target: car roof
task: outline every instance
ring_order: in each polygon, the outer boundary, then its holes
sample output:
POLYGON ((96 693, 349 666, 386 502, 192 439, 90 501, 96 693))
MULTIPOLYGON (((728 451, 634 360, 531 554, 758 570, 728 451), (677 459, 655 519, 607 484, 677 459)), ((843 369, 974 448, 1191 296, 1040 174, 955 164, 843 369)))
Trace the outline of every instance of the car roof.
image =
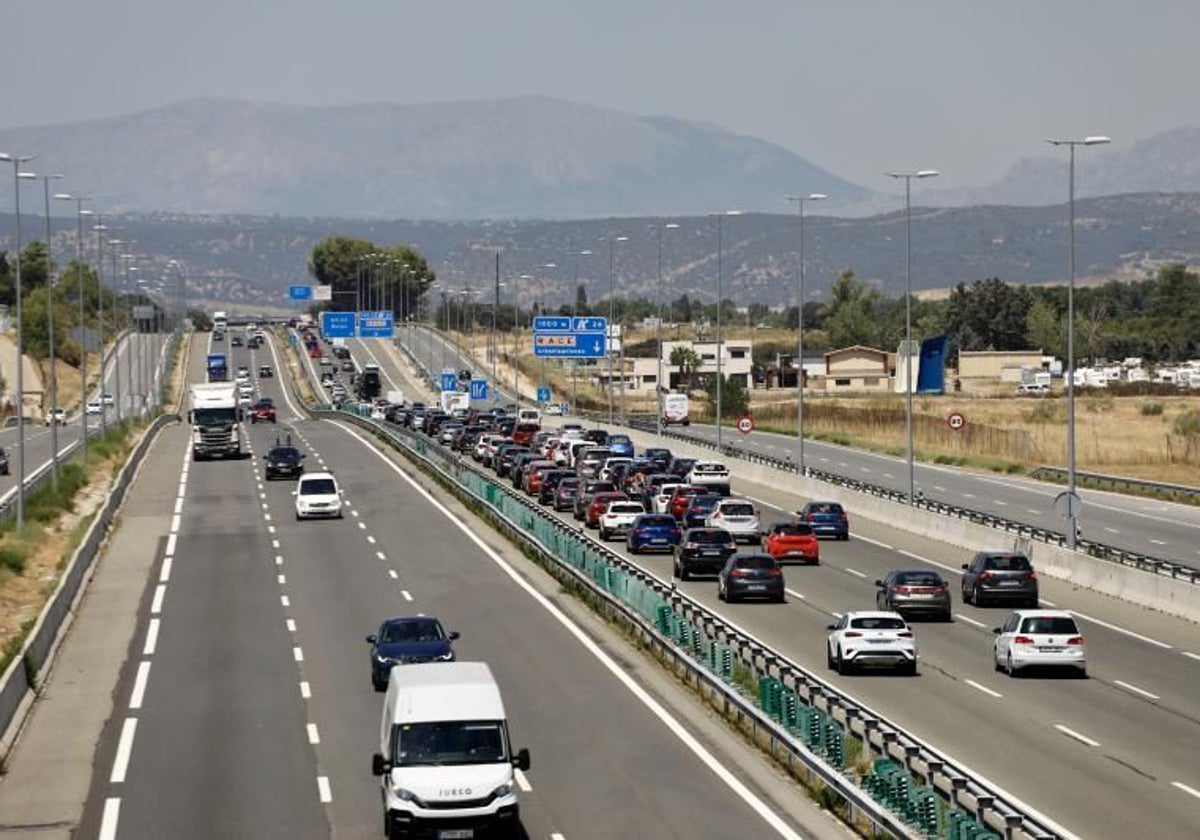
POLYGON ((844 617, 849 619, 860 618, 895 618, 904 620, 902 614, 892 611, 868 611, 851 611, 844 614, 844 617))
POLYGON ((1061 610, 1025 609, 1012 611, 1023 618, 1075 618, 1074 614, 1069 611, 1061 610))
POLYGON ((336 477, 330 472, 307 472, 302 478, 304 481, 316 479, 328 479, 336 481, 336 477))

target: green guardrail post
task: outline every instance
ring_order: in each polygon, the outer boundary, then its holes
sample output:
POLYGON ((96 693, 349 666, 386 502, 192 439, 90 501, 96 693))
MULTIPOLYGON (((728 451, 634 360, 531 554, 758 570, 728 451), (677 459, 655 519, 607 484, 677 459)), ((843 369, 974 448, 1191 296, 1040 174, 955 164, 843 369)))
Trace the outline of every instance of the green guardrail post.
POLYGON ((824 753, 826 758, 831 764, 840 769, 844 766, 844 737, 841 729, 832 719, 828 719, 825 724, 824 731, 824 753))
POLYGON ((660 634, 669 635, 670 629, 672 611, 669 605, 662 604, 657 607, 655 614, 655 624, 660 634))

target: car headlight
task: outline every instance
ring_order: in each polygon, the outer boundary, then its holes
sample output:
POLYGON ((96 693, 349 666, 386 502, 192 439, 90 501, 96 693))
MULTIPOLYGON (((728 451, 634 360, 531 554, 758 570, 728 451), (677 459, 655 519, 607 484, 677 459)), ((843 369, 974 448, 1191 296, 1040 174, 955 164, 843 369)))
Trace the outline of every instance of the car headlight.
POLYGON ((413 792, 404 788, 395 788, 394 792, 397 797, 403 801, 410 802, 422 808, 426 807, 425 803, 413 792))
POLYGON ((440 661, 452 661, 456 658, 453 650, 450 650, 436 658, 440 661))
POLYGON ((392 665, 396 664, 394 660, 388 656, 380 655, 376 655, 375 659, 378 664, 383 665, 392 665))
POLYGON ((489 798, 496 799, 507 797, 513 793, 513 788, 511 783, 507 783, 499 786, 492 791, 489 798))

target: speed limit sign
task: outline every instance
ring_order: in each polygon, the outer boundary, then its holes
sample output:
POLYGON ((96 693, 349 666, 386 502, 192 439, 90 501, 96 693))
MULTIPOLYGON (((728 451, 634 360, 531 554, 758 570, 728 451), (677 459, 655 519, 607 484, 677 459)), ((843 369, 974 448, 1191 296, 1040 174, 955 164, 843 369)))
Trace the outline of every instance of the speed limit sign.
POLYGON ((747 415, 743 415, 736 420, 736 429, 743 434, 749 434, 754 428, 754 422, 751 416, 747 415))
POLYGON ((965 426, 966 421, 964 415, 955 411, 947 416, 947 424, 950 429, 955 431, 960 430, 965 426))

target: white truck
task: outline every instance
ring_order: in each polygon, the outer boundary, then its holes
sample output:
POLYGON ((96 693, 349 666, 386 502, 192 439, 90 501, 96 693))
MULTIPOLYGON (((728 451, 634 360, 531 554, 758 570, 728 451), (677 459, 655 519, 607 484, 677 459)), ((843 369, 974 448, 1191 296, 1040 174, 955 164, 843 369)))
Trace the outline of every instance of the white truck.
POLYGON ((689 396, 684 393, 668 393, 663 396, 663 424, 667 426, 675 423, 685 426, 690 425, 689 410, 689 396))
POLYGON ((191 383, 189 392, 190 404, 188 420, 192 430, 191 441, 192 460, 197 461, 214 457, 237 458, 242 456, 243 431, 241 427, 242 412, 238 405, 237 384, 232 382, 213 382, 209 383, 191 383))
POLYGON ((372 773, 380 777, 386 837, 396 838, 428 833, 435 837, 515 836, 519 826, 518 786, 514 771, 530 769, 529 750, 513 751, 499 688, 486 662, 439 662, 401 665, 391 670, 382 712, 377 753, 372 758, 372 773))
POLYGON ((442 410, 454 416, 466 416, 470 408, 470 398, 468 393, 448 391, 441 393, 441 406, 442 410))

